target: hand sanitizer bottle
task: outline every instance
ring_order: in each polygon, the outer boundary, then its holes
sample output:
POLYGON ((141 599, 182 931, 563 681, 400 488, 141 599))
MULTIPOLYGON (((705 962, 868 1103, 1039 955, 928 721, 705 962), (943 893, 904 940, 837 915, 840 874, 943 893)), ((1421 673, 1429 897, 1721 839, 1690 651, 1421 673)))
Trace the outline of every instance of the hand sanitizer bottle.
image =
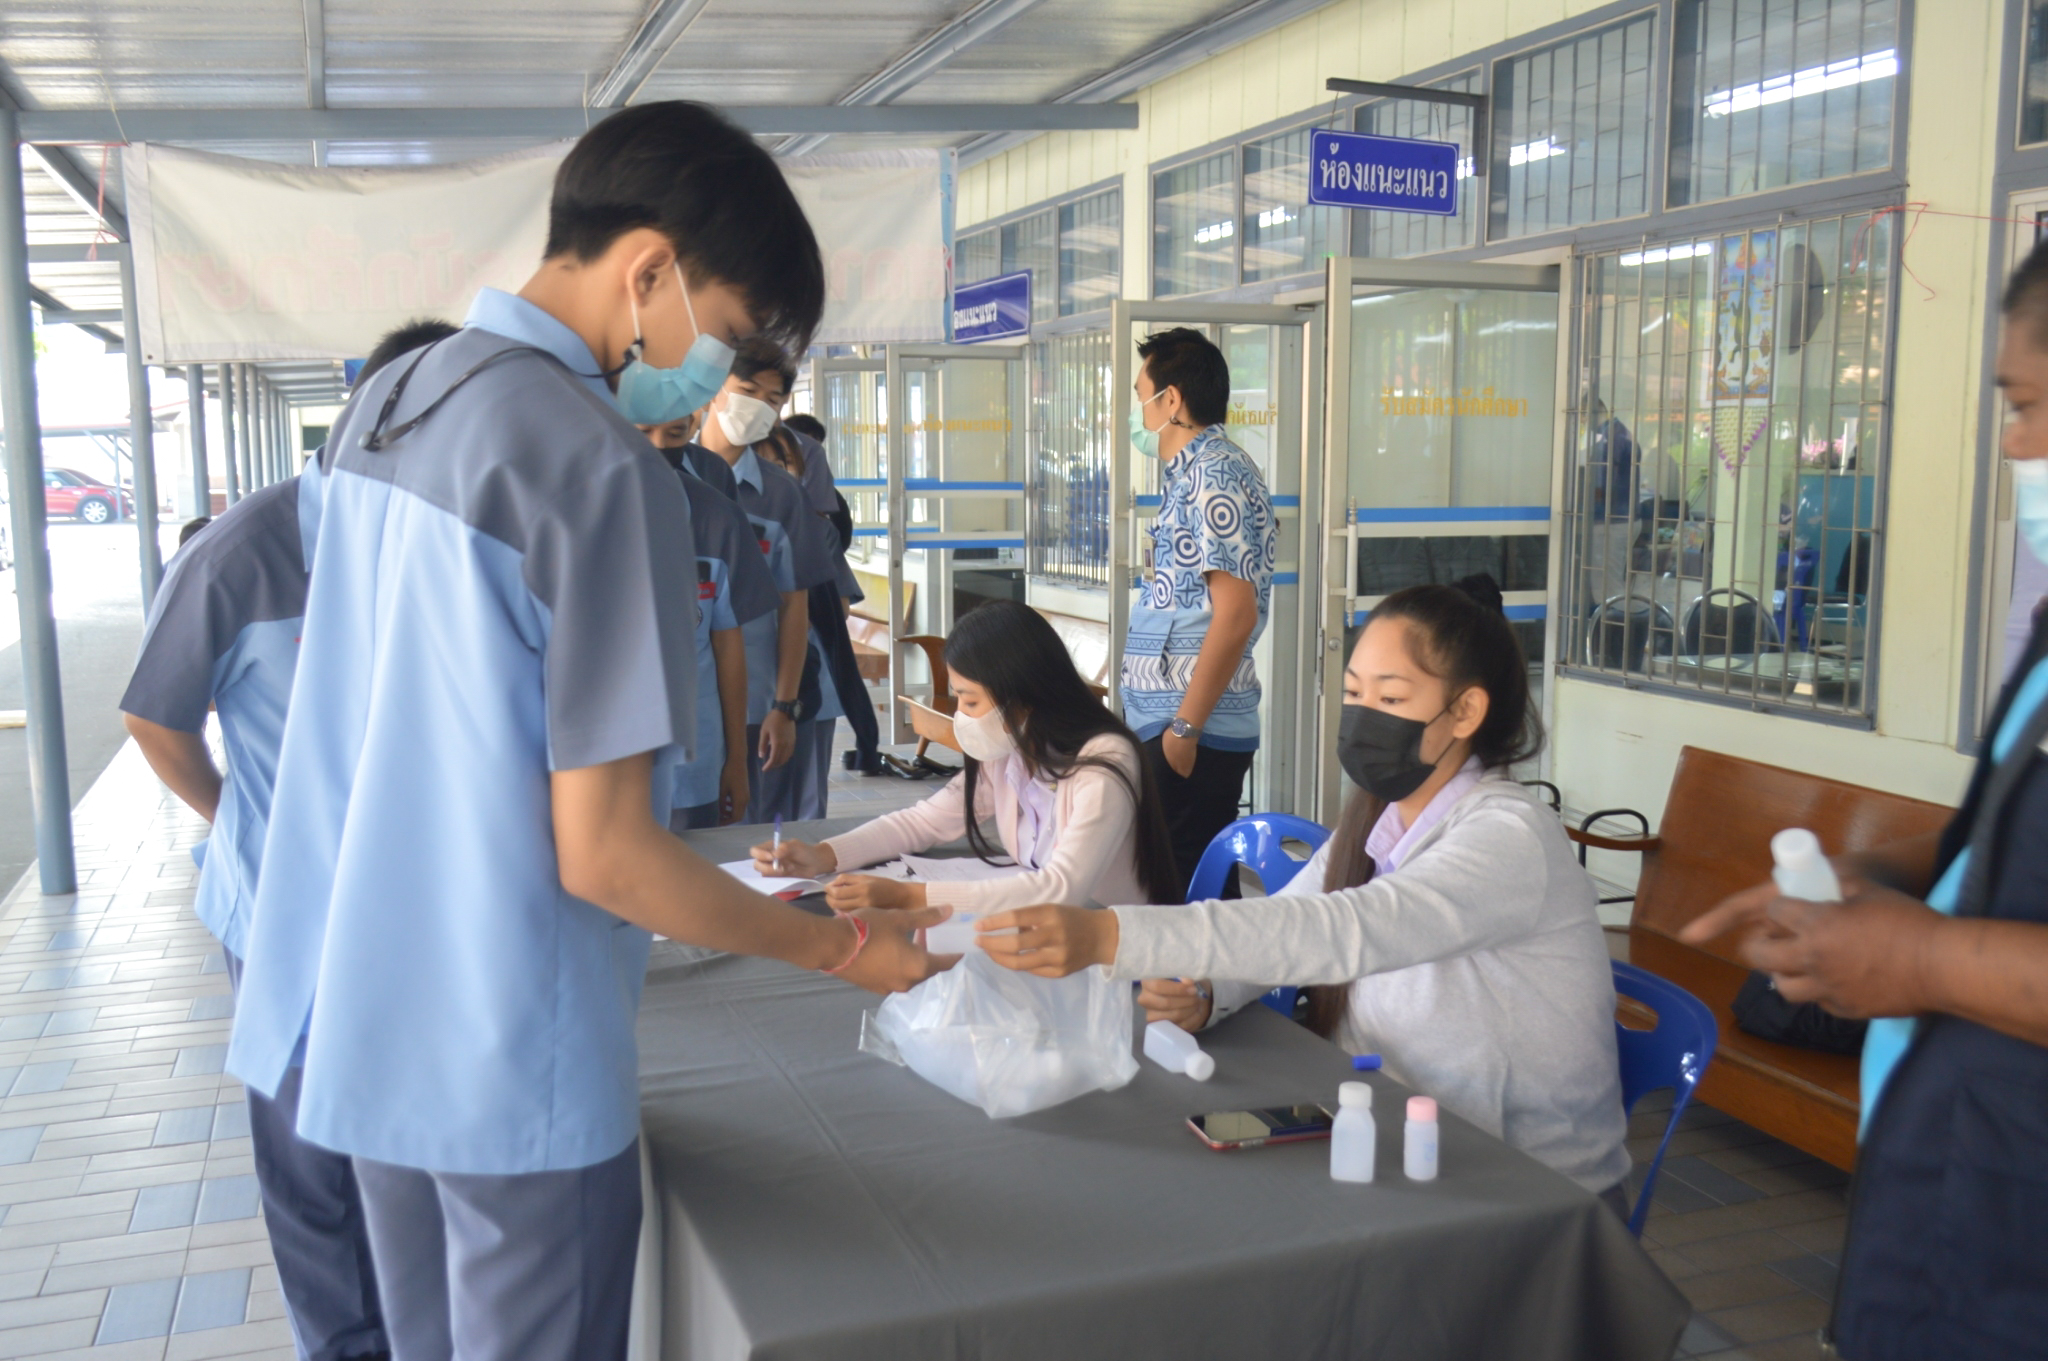
POLYGON ((1840 884, 1814 833, 1802 828, 1787 828, 1776 834, 1770 843, 1775 865, 1773 877, 1779 889, 1785 896, 1815 902, 1836 902, 1841 900, 1840 884))
POLYGON ((1372 1088, 1364 1082, 1344 1082, 1339 1088, 1339 1111, 1333 1124, 1330 1149, 1332 1180, 1369 1184, 1374 1178, 1376 1151, 1376 1125, 1371 1112, 1372 1088))
POLYGON ((1439 1130, 1437 1102, 1432 1098, 1424 1096, 1410 1097, 1407 1104, 1404 1149, 1404 1171, 1409 1180, 1426 1181, 1435 1179, 1438 1172, 1439 1130))
POLYGON ((1214 1072, 1214 1059, 1201 1049, 1194 1036, 1170 1021, 1161 1020, 1147 1023, 1143 1045, 1147 1057, 1169 1071, 1184 1074, 1197 1081, 1206 1081, 1214 1072))

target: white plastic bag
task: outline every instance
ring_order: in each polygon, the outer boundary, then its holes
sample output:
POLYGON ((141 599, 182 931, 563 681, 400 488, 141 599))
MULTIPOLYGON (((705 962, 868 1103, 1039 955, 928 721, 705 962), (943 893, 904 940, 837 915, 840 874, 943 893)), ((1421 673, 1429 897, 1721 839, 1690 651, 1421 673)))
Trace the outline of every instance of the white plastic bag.
POLYGON ((1000 1119, 1048 1108, 1095 1090, 1114 1090, 1135 1076, 1131 984, 1112 982, 1101 967, 1092 967, 1060 980, 1008 971, 979 950, 967 952, 958 964, 906 992, 888 997, 864 1022, 861 1049, 904 1065, 938 1087, 1000 1119))

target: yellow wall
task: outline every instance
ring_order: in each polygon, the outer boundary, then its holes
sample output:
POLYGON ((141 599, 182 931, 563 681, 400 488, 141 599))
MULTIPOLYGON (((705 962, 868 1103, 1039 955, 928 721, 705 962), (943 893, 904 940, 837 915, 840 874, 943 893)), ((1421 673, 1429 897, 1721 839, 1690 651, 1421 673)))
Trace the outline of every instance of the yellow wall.
MULTIPOLYGON (((1945 802, 1958 796, 1970 764, 1953 749, 1961 710, 1978 398, 1981 388, 1988 224, 1963 217, 1925 217, 1913 222, 1896 291, 1898 318, 1876 732, 1860 730, 1565 680, 1558 681, 1553 737, 1557 777, 1574 809, 1628 805, 1658 817, 1678 749, 1689 743, 1945 802)), ((1140 91, 1140 128, 1136 132, 1048 134, 966 170, 959 181, 961 229, 1117 175, 1124 183, 1124 292, 1129 297, 1149 296, 1149 165, 1322 104, 1326 76, 1391 80, 1598 7, 1582 0, 1343 0, 1140 91)), ((1982 215, 1990 209, 2004 0, 1921 0, 1910 52, 1909 199, 1951 213, 1982 215)))

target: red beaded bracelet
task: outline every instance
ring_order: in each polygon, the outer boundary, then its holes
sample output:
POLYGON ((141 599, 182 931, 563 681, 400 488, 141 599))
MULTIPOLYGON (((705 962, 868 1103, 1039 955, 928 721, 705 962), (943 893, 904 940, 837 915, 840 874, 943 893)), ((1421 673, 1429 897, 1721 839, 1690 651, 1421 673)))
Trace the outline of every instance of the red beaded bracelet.
POLYGON ((857 939, 853 951, 843 963, 836 967, 820 970, 828 974, 837 975, 852 965, 859 956, 869 938, 869 925, 864 918, 848 916, 842 918, 851 922, 856 927, 857 939))

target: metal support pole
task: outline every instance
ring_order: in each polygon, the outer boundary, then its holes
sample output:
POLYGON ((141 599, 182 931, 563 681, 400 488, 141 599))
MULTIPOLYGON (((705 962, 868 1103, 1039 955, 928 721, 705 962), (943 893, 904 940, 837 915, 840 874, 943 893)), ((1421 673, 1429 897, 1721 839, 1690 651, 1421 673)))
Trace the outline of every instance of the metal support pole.
POLYGON ((261 488, 269 484, 270 434, 268 418, 267 392, 260 376, 251 369, 244 369, 250 383, 252 411, 251 421, 252 437, 251 443, 252 487, 261 488))
POLYGON ((6 466, 10 485, 21 659, 26 695, 30 777, 41 891, 49 896, 76 892, 76 874, 58 646, 53 609, 31 311, 25 207, 18 116, 13 109, 0 108, 0 147, 6 148, 0 172, 0 419, 4 419, 6 466))
POLYGON ((146 615, 151 608, 163 569, 158 530, 158 500, 153 424, 148 373, 142 356, 132 252, 121 257, 123 347, 128 376, 131 456, 139 551, 142 601, 146 615))
POLYGON ((226 503, 230 508, 239 501, 243 490, 238 470, 237 439, 239 422, 235 408, 234 391, 234 365, 223 363, 217 366, 221 422, 222 426, 226 493, 226 503))
POLYGON ((188 415, 193 463, 192 484, 195 517, 209 517, 211 513, 211 498, 205 416, 204 366, 186 365, 185 372, 188 390, 188 415))
POLYGON ((239 448, 241 459, 243 485, 245 493, 256 490, 260 484, 256 475, 257 423, 255 419, 254 378, 253 366, 241 363, 238 367, 236 386, 238 427, 242 432, 239 448))

